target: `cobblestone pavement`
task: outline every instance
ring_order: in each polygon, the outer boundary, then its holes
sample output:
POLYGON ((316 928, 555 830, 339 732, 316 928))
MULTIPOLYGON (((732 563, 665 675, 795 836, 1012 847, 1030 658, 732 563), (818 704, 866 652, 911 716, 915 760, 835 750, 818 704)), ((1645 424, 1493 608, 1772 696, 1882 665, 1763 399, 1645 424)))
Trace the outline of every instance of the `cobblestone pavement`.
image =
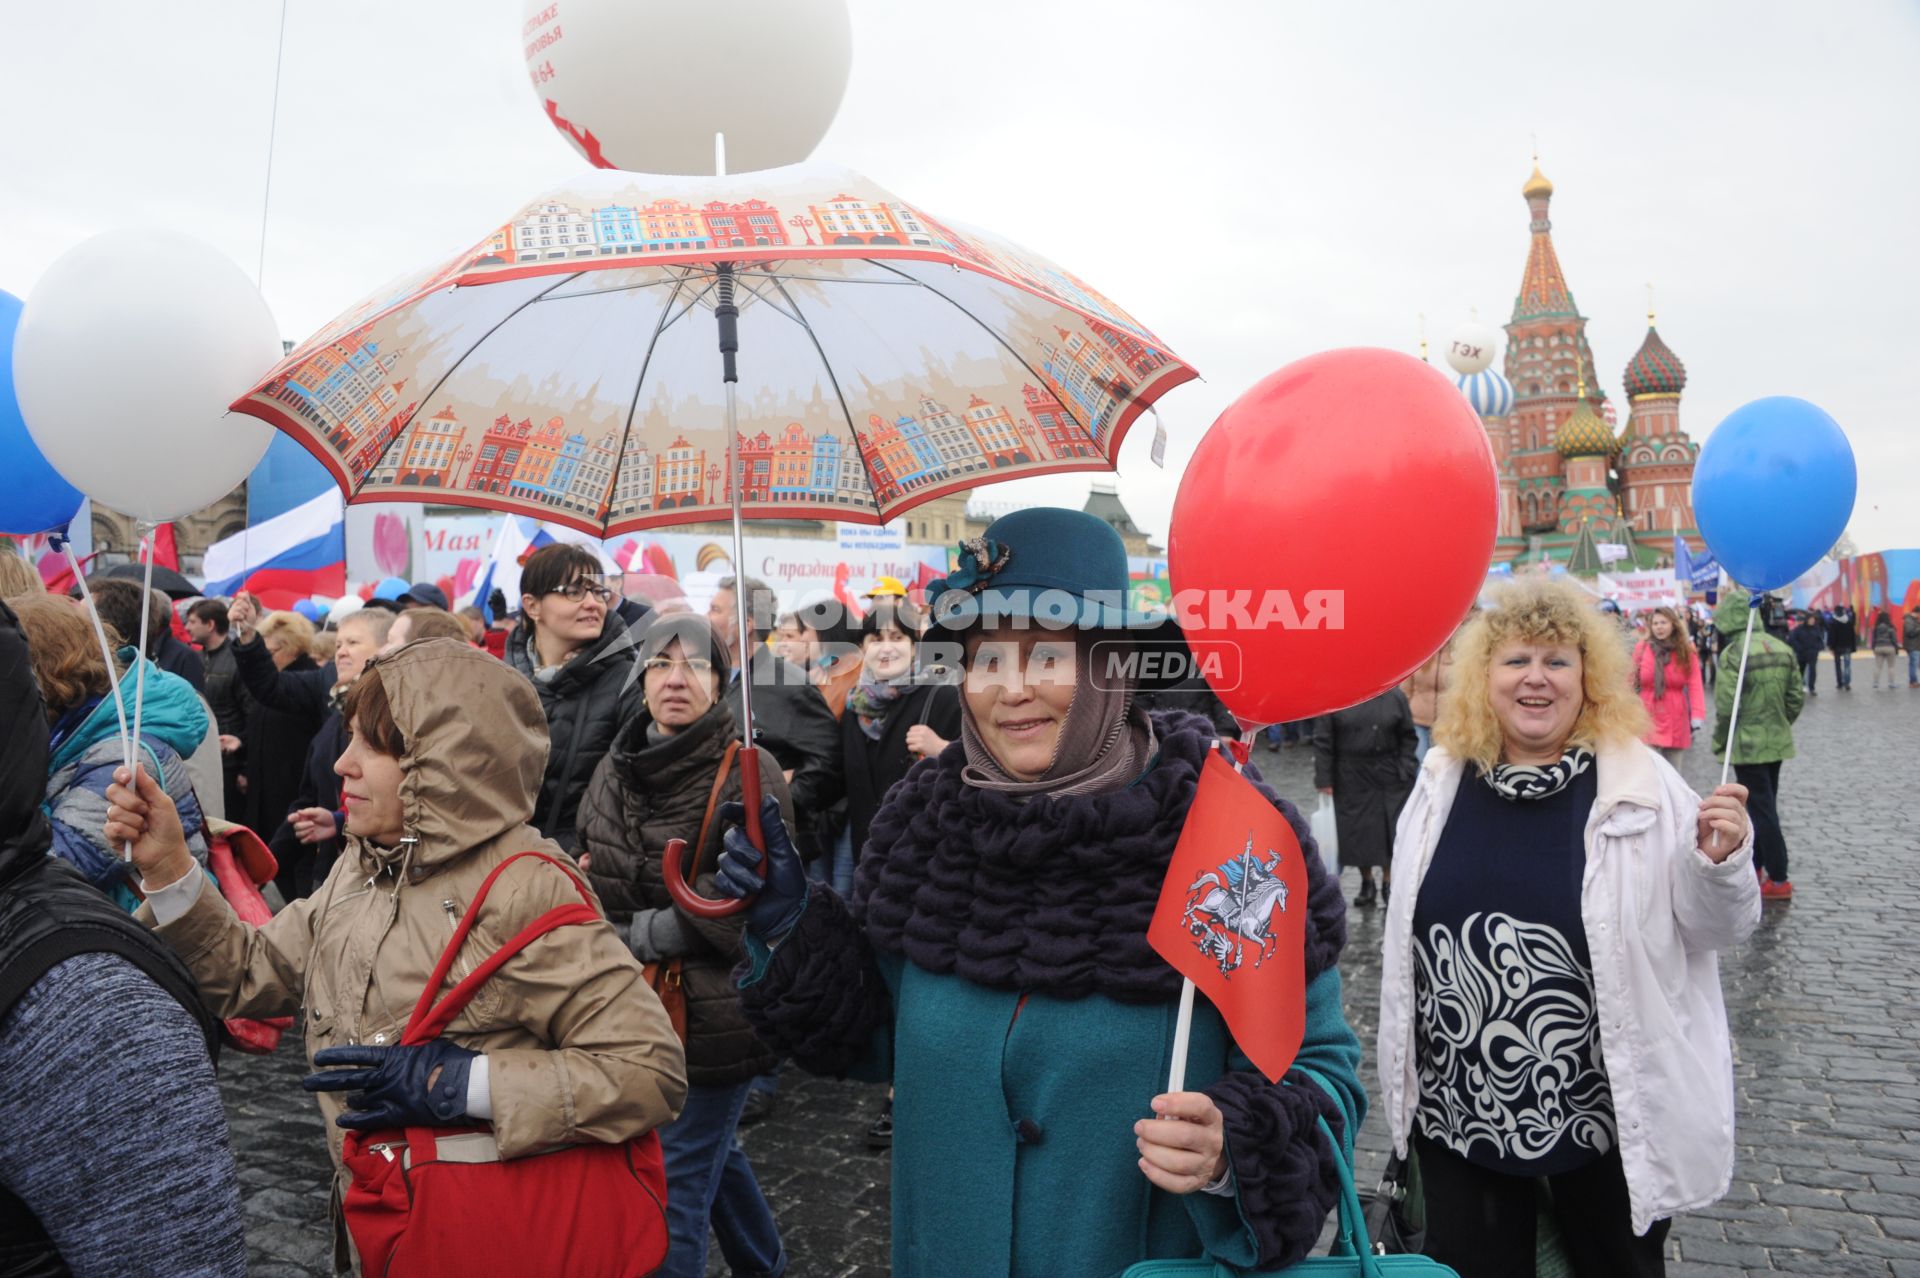
MULTIPOLYGON (((1799 757, 1783 766, 1782 807, 1798 897, 1790 904, 1770 905, 1751 943, 1723 956, 1722 973, 1736 1045, 1739 1148, 1732 1187, 1722 1202, 1676 1221, 1669 1248, 1673 1278, 1731 1278, 1768 1273, 1920 1278, 1920 964, 1912 940, 1920 919, 1920 691, 1873 692, 1864 675, 1850 694, 1838 695, 1823 664, 1824 684, 1796 729, 1799 757)), ((863 1134, 880 1101, 876 1088, 808 1078, 789 1069, 775 1116, 745 1131, 743 1139, 781 1222, 796 1278, 877 1278, 887 1272, 887 1156, 866 1151, 863 1134)), ((270 1058, 226 1057, 222 1072, 243 1183, 254 1273, 265 1277, 326 1273, 326 1162, 317 1114, 298 1086, 298 1044, 270 1058)), ((1369 1053, 1362 1077, 1372 1080, 1381 913, 1355 911, 1345 969, 1348 1013, 1369 1053)), ((1256 759, 1288 798, 1305 803, 1312 796, 1308 750, 1292 747, 1256 759)), ((1370 1185, 1384 1158, 1384 1133, 1376 1116, 1360 1132, 1360 1181, 1370 1185)), ((1697 744, 1682 770, 1703 791, 1718 781, 1718 764, 1697 744)))

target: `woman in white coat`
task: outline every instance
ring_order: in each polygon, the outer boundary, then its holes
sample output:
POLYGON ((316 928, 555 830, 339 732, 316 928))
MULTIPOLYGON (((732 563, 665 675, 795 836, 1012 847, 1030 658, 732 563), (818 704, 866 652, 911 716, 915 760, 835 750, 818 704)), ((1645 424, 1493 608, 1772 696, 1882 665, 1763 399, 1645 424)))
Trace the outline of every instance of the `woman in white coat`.
POLYGON ((1731 1049, 1715 953, 1748 937, 1761 913, 1743 786, 1724 785, 1703 802, 1641 738, 1648 726, 1621 632, 1571 584, 1534 580, 1515 584, 1461 632, 1430 750, 1397 827, 1379 1029, 1380 1097, 1396 1150, 1419 1158, 1427 1201, 1428 1253, 1469 1278, 1532 1274, 1541 1182, 1581 1278, 1664 1274, 1662 1248, 1671 1215, 1710 1204, 1728 1189, 1734 1153, 1731 1049))

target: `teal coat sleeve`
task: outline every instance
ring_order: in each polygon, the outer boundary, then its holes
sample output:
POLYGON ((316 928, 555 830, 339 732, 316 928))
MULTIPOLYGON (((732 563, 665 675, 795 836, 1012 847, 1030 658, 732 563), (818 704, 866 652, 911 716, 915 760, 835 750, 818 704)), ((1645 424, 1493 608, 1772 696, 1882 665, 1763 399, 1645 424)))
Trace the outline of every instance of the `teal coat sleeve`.
POLYGON ((1353 1136, 1364 1120, 1368 1099, 1359 1078, 1361 1045, 1343 1014, 1340 969, 1331 966, 1308 983, 1303 1041, 1292 1067, 1278 1084, 1270 1084, 1235 1046, 1230 1053, 1230 1072, 1205 1090, 1222 1110, 1236 1190, 1233 1199, 1196 1193, 1185 1197, 1186 1207, 1209 1255, 1223 1263, 1244 1268, 1273 1268, 1292 1264, 1310 1251, 1341 1190, 1336 1160, 1349 1158, 1353 1136), (1331 1149, 1316 1120, 1325 1117, 1345 1148, 1331 1149))

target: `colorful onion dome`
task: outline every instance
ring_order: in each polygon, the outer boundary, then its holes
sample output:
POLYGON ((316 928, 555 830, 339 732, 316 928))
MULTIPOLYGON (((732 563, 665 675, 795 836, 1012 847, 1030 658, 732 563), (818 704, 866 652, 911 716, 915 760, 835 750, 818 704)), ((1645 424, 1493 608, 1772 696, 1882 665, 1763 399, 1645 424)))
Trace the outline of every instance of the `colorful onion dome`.
POLYGON ((1650 324, 1645 340, 1626 368, 1623 380, 1628 395, 1659 394, 1678 395, 1686 383, 1686 369, 1650 324))
POLYGON ((1484 418, 1504 418, 1510 415, 1516 395, 1511 384, 1498 370, 1488 368, 1479 372, 1458 377, 1456 384, 1478 415, 1484 418))
POLYGON ((1613 432, 1585 398, 1579 398, 1572 415, 1558 425, 1554 444, 1562 456, 1567 458, 1592 455, 1610 455, 1616 450, 1617 442, 1613 432))
POLYGON ((1613 402, 1609 399, 1603 399, 1601 409, 1601 415, 1609 430, 1617 435, 1618 431, 1618 414, 1613 402))
POLYGON ((1523 196, 1530 199, 1536 196, 1550 197, 1553 192, 1553 185, 1542 173, 1536 160, 1530 177, 1523 187, 1523 196))

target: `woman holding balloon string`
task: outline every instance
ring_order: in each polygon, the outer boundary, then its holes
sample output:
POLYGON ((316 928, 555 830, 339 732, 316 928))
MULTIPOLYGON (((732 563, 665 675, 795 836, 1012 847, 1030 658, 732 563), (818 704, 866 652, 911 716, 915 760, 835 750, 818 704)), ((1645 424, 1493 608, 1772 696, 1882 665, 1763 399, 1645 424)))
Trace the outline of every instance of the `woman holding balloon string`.
POLYGON ((1002 622, 949 625, 930 642, 952 642, 962 676, 960 744, 913 766, 879 806, 849 900, 808 878, 772 800, 762 806, 766 853, 730 830, 718 885, 731 896, 749 897, 742 1003, 761 1038, 814 1072, 891 1079, 896 1089, 892 1184, 894 1274, 1041 1273, 1105 1278, 1144 1258, 1205 1256, 1246 1269, 1291 1263, 1313 1246, 1338 1186, 1335 1157, 1316 1120, 1350 1137, 1364 1116, 1356 1042, 1341 1013, 1337 957, 1346 933, 1340 887, 1321 867, 1303 818, 1270 792, 1306 850, 1305 1037, 1292 1070, 1275 1086, 1253 1070, 1210 1005, 1195 1014, 1186 1091, 1165 1092, 1181 979, 1148 945, 1145 934, 1216 730, 1198 715, 1141 710, 1132 678, 1096 678, 1098 654, 1134 644, 1146 620, 1109 601, 1127 598, 1126 550, 1111 526, 1080 512, 1033 508, 1004 517, 962 548, 961 567, 928 591, 936 619, 964 620, 969 596, 1002 622))
POLYGON ((1715 953, 1746 938, 1760 915, 1745 787, 1726 784, 1702 801, 1641 738, 1648 727, 1621 632, 1573 585, 1535 579, 1509 586, 1456 639, 1453 684, 1435 727, 1435 741, 1397 828, 1394 896, 1386 925, 1379 1041, 1382 1104, 1396 1151, 1417 1153, 1425 1186, 1428 1254, 1468 1275, 1533 1272, 1538 1185, 1544 1180, 1577 1274, 1659 1275, 1669 1218, 1715 1201, 1728 1187, 1734 1154, 1731 1048, 1715 953), (1492 1026, 1513 1027, 1492 1050, 1492 1026))

